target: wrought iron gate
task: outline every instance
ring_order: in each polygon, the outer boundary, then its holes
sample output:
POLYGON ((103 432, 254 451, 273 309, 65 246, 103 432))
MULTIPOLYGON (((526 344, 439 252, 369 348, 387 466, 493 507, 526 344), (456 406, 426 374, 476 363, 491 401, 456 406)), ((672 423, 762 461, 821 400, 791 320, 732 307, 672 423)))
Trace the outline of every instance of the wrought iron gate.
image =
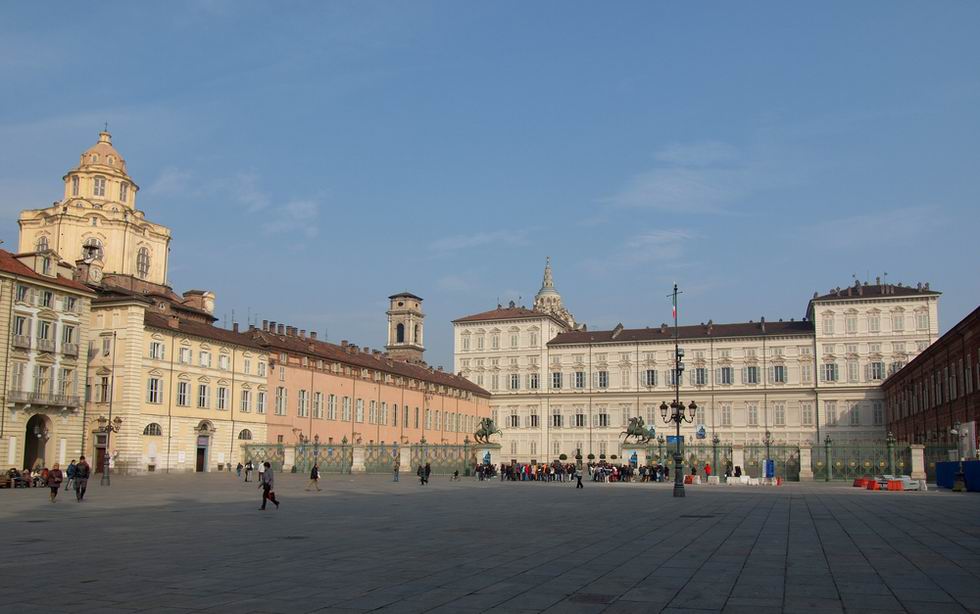
POLYGON ((284 463, 285 455, 285 447, 281 444, 242 444, 244 458, 247 463, 250 459, 257 468, 260 463, 269 462, 274 471, 281 471, 284 463))
POLYGON ((461 445, 420 443, 410 445, 410 455, 412 471, 416 471, 418 466, 429 463, 433 474, 442 475, 451 474, 457 470, 461 476, 465 475, 468 466, 472 466, 476 463, 475 452, 473 448, 467 444, 461 445))
POLYGON ((294 466, 298 472, 306 473, 311 469, 314 462, 318 464, 321 473, 333 473, 350 474, 353 461, 353 447, 349 444, 343 443, 339 444, 303 443, 295 446, 295 455, 294 466))
POLYGON ((395 464, 399 462, 401 452, 399 446, 395 445, 381 444, 369 444, 364 447, 364 469, 366 473, 389 473, 393 472, 395 464))
MULTIPOLYGON (((788 445, 770 445, 768 449, 768 458, 774 461, 775 469, 775 476, 787 481, 799 481, 800 471, 800 450, 798 446, 788 445)), ((744 449, 745 466, 743 470, 748 475, 755 478, 762 477, 764 473, 764 462, 767 457, 767 447, 763 444, 748 444, 744 449)))

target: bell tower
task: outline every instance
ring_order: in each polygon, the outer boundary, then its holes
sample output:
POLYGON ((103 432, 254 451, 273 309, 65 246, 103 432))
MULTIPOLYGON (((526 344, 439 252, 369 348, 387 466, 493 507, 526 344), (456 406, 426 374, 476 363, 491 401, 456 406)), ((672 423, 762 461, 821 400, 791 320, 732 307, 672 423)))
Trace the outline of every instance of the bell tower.
POLYGON ((424 315, 421 305, 423 299, 409 292, 402 292, 389 297, 390 306, 387 312, 388 320, 388 338, 386 349, 394 359, 415 363, 421 363, 424 351, 423 331, 424 327, 424 315))

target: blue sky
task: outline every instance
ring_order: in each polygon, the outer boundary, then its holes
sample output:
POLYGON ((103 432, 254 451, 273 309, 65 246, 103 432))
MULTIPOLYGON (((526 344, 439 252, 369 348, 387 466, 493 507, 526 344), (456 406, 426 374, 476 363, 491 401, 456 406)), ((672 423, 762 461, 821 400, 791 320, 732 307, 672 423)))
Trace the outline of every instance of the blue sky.
POLYGON ((946 329, 978 305, 980 194, 980 4, 967 2, 714 3, 440 2, 210 2, 60 4, 11 3, 0 10, 0 237, 14 244, 18 210, 43 206, 61 197, 61 177, 106 121, 139 186, 139 204, 151 219, 173 227, 172 282, 176 289, 211 288, 218 294, 218 314, 272 319, 372 347, 384 346, 386 296, 404 288, 425 297, 429 362, 451 366, 451 319, 511 300, 531 304, 547 254, 553 258, 557 286, 574 315, 594 328, 658 324, 671 316, 665 297, 675 279, 682 287, 681 319, 688 322, 801 317, 811 293, 886 273, 894 282, 928 281, 941 292, 941 326, 946 329))

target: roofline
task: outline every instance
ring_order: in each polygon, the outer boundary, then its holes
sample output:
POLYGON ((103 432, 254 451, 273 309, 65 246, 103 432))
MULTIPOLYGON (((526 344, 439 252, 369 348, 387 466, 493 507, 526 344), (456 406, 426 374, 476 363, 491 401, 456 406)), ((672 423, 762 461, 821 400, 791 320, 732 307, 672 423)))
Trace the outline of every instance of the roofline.
POLYGON ((473 316, 466 316, 451 321, 452 324, 463 323, 477 323, 500 322, 504 322, 516 320, 542 318, 549 319, 565 328, 570 332, 576 330, 569 327, 567 323, 561 321, 551 314, 540 312, 506 318, 496 318, 484 320, 480 319, 466 319, 473 316))
MULTIPOLYGON (((755 335, 710 335, 702 337, 693 337, 679 336, 678 341, 708 341, 741 339, 787 337, 811 337, 815 335, 815 332, 798 332, 794 333, 762 333, 755 335)), ((611 340, 607 341, 603 340, 566 342, 557 342, 553 339, 545 345, 549 346, 598 345, 606 345, 629 344, 627 345, 650 343, 668 343, 674 340, 673 335, 662 339, 618 340, 611 340)))
POLYGON ((413 298, 423 302, 424 299, 412 293, 406 291, 400 293, 394 294, 388 297, 389 299, 393 299, 401 297, 413 298))
MULTIPOLYGON (((160 326, 153 324, 149 324, 144 321, 144 328, 166 331, 174 334, 178 334, 187 337, 192 337, 202 339, 206 339, 210 341, 224 343, 228 345, 236 345, 240 347, 249 348, 255 351, 262 352, 267 354, 271 353, 259 344, 255 343, 249 344, 201 335, 168 326, 160 326)), ((244 333, 238 333, 224 329, 219 329, 231 334, 237 334, 241 335, 244 333)), ((251 340, 245 335, 246 339, 251 340)))

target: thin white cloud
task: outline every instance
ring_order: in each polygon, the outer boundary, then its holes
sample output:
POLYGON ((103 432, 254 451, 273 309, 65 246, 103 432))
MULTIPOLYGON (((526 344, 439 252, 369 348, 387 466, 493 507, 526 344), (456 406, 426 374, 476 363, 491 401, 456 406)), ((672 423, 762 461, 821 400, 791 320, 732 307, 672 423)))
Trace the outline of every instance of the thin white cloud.
POLYGON ((655 154, 655 159, 664 163, 691 166, 702 166, 733 161, 738 158, 738 151, 731 145, 718 141, 705 141, 682 144, 674 144, 664 147, 655 154))
POLYGON ((526 243, 527 231, 523 230, 482 232, 466 235, 456 235, 437 240, 430 244, 431 249, 439 251, 451 251, 491 245, 517 245, 526 243))
POLYGON ((623 242, 622 247, 602 256, 588 259, 584 264, 586 269, 595 274, 607 274, 612 270, 623 270, 630 269, 643 265, 655 265, 658 271, 688 266, 689 245, 699 237, 696 233, 683 229, 654 229, 631 236, 623 242))
POLYGON ((891 246, 920 241, 947 226, 949 221, 938 206, 914 206, 886 210, 829 220, 812 225, 806 228, 800 238, 824 249, 852 249, 863 250, 871 246, 891 246))
POLYGON ((263 233, 270 234, 299 233, 299 236, 306 238, 315 238, 318 234, 318 227, 317 222, 319 214, 319 204, 312 200, 296 200, 273 208, 262 215, 268 216, 268 220, 262 227, 263 233))

